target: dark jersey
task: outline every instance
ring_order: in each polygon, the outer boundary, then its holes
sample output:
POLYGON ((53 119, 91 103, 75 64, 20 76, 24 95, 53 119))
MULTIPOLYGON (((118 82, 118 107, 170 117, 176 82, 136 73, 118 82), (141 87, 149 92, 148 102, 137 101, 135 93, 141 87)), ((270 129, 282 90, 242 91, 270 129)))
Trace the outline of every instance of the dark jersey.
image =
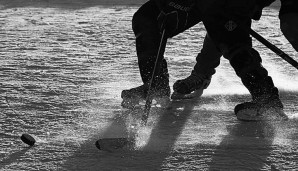
POLYGON ((298 13, 298 0, 281 0, 281 7, 279 16, 280 15, 287 13, 298 13))
POLYGON ((150 1, 154 1, 159 8, 161 10, 162 10, 168 5, 172 6, 173 7, 178 10, 187 11, 189 11, 194 5, 196 0, 152 0, 150 1))
POLYGON ((258 5, 262 8, 266 7, 267 6, 268 6, 276 0, 258 0, 256 1, 257 5, 258 5))

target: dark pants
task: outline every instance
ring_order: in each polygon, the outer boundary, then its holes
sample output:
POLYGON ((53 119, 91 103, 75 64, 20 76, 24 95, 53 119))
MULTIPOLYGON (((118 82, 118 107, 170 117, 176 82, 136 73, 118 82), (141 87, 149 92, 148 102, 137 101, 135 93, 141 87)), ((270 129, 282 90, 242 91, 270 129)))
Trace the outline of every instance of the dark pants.
MULTIPOLYGON (((281 30, 287 39, 292 45, 294 49, 298 52, 298 1, 296 0, 281 0, 281 5, 280 14, 279 12, 281 30)), ((209 76, 213 75, 215 73, 215 69, 218 65, 220 60, 220 58, 222 55, 221 51, 216 48, 210 37, 211 36, 206 36, 205 39, 203 47, 200 54, 198 55, 197 59, 197 63, 194 68, 194 71, 199 75, 209 74, 209 76), (210 59, 212 60, 207 60, 210 59)), ((222 33, 219 32, 219 34, 228 35, 221 39, 224 41, 234 37, 224 32, 222 33)), ((249 40, 248 35, 244 35, 245 39, 249 40)), ((221 26, 216 26, 215 30, 220 27, 221 26)), ((226 56, 228 57, 225 58, 230 58, 229 56, 225 55, 226 56)), ((236 41, 237 43, 237 40, 233 40, 236 41)))
POLYGON ((252 70, 259 70, 262 75, 268 73, 261 65, 262 60, 260 56, 257 51, 252 48, 252 41, 248 31, 251 26, 251 20, 249 15, 249 11, 251 7, 246 5, 255 5, 249 1, 251 0, 248 0, 237 3, 232 0, 232 5, 228 2, 221 4, 221 6, 212 5, 208 8, 204 14, 203 22, 208 33, 210 37, 213 41, 223 56, 229 60, 231 65, 234 69, 236 73, 239 77, 243 77, 246 73, 252 70))
MULTIPOLYGON (((203 14, 203 22, 208 33, 219 52, 210 52, 215 55, 212 62, 218 62, 220 57, 220 53, 227 59, 228 59, 231 65, 234 69, 236 73, 241 79, 243 83, 255 99, 263 94, 278 94, 277 90, 268 74, 267 70, 262 65, 262 60, 259 54, 252 46, 252 41, 248 31, 251 26, 251 19, 249 13, 254 4, 251 0, 236 1, 230 0, 232 1, 225 1, 219 4, 213 4, 205 8, 205 12, 203 14)), ((204 44, 203 48, 212 49, 211 44, 204 44)), ((217 66, 209 62, 209 66, 217 66)), ((207 53, 201 53, 201 55, 208 54, 207 53)), ((199 70, 196 66, 195 70, 199 70)), ((206 37, 205 40, 210 38, 206 37)))
POLYGON ((222 54, 219 50, 215 45, 215 44, 211 39, 207 33, 204 39, 203 46, 200 53, 197 55, 196 60, 197 61, 192 72, 195 72, 195 74, 200 76, 202 78, 211 78, 214 73, 215 75, 215 69, 220 63, 220 59, 222 55, 222 54))
MULTIPOLYGON (((151 0, 142 5, 137 11, 134 15, 132 21, 132 26, 134 33, 136 37, 136 48, 138 60, 139 67, 141 76, 144 83, 148 82, 151 78, 157 53, 161 38, 161 34, 158 28, 157 19, 160 12, 159 8, 157 6, 153 0, 151 0)), ((172 35, 169 35, 172 37, 184 31, 193 26, 201 21, 200 17, 195 10, 189 12, 187 25, 183 28, 182 28, 172 35)), ((167 64, 166 60, 163 57, 160 72, 157 76, 159 80, 164 80, 168 79, 168 75, 167 64)))
MULTIPOLYGON (((242 13, 247 14, 246 10, 251 8, 241 2, 245 1, 233 0, 234 3, 240 2, 241 7, 232 5, 222 6, 211 5, 209 10, 207 9, 203 15, 198 13, 199 7, 190 11, 187 25, 183 28, 170 36, 174 36, 193 26, 203 20, 203 22, 211 39, 205 39, 205 42, 212 46, 212 42, 216 45, 206 50, 202 50, 197 59, 201 66, 209 64, 209 74, 213 74, 215 68, 219 63, 219 55, 223 54, 230 62, 236 73, 242 80, 245 86, 251 91, 252 85, 268 76, 268 72, 261 64, 261 58, 258 52, 252 48, 252 45, 250 35, 244 30, 250 28, 251 22, 250 17, 245 15, 241 15, 242 13), (216 57, 210 58, 203 58, 203 55, 208 55, 211 54, 216 54, 216 57), (211 49, 216 49, 219 51, 209 51, 211 49), (233 11, 237 13, 230 14, 230 11, 233 11)), ((145 83, 149 81, 151 77, 161 37, 161 36, 157 23, 157 18, 160 12, 158 8, 153 1, 149 1, 140 7, 133 17, 133 28, 136 38, 136 47, 140 72, 143 82, 145 83)), ((162 82, 162 80, 168 80, 168 73, 166 60, 163 58, 160 71, 155 82, 162 82)), ((251 0, 246 1, 250 5, 251 0)), ((226 5, 225 3, 219 3, 222 4, 226 5)), ((195 68, 199 68, 196 65, 195 68)), ((223 2, 227 1, 219 1, 223 2)))

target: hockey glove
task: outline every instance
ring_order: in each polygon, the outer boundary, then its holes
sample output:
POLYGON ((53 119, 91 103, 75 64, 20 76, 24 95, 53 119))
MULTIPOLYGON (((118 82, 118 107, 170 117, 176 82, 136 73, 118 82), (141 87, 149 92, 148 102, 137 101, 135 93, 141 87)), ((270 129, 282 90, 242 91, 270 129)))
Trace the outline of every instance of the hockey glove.
POLYGON ((157 19, 159 29, 162 33, 162 30, 166 29, 167 31, 167 37, 171 37, 183 30, 187 24, 188 12, 190 11, 191 7, 191 5, 187 3, 183 2, 179 2, 178 0, 174 0, 174 1, 169 2, 161 11, 157 19))

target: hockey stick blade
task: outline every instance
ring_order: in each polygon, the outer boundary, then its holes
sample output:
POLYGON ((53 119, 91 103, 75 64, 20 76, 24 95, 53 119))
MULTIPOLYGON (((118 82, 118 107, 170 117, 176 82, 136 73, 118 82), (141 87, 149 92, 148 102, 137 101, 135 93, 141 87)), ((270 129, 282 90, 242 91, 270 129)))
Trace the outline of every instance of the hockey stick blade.
POLYGON ((134 143, 134 139, 130 138, 103 138, 96 141, 95 145, 99 150, 111 152, 115 151, 119 149, 123 149, 125 147, 131 147, 134 143))

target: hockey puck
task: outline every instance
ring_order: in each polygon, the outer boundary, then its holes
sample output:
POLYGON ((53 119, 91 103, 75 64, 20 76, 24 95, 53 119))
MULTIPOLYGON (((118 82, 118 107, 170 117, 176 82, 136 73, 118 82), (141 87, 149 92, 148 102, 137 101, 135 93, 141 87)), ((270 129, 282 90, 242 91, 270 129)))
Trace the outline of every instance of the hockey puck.
POLYGON ((34 145, 36 141, 31 135, 27 134, 22 134, 21 139, 23 142, 30 146, 33 146, 34 145))
POLYGON ((98 141, 96 141, 95 145, 99 150, 103 150, 101 148, 100 142, 98 141))

